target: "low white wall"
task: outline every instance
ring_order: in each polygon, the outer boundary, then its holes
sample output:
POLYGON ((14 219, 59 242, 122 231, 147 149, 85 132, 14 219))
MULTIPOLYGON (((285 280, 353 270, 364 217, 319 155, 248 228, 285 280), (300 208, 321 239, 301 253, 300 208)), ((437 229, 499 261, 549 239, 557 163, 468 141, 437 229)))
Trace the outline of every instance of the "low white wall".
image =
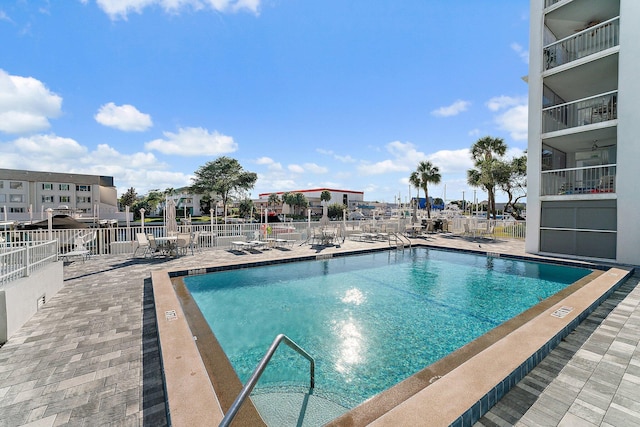
POLYGON ((44 295, 46 304, 63 286, 63 262, 53 262, 33 272, 29 276, 10 282, 0 289, 0 343, 4 343, 38 311, 38 302, 44 295))

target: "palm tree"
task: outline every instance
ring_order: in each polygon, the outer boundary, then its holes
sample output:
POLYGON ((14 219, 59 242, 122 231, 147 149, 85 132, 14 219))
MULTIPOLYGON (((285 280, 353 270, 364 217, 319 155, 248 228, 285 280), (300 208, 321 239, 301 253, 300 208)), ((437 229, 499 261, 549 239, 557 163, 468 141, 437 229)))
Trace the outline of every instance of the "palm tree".
POLYGON ((420 176, 417 171, 413 171, 415 172, 412 172, 409 178, 409 182, 411 185, 417 189, 417 194, 416 201, 418 208, 419 206, 419 191, 422 185, 421 179, 420 176))
POLYGON ((487 219, 492 213, 495 219, 496 214, 495 201, 495 189, 498 182, 496 175, 496 170, 499 165, 500 158, 506 154, 507 147, 503 139, 487 136, 478 140, 471 148, 471 155, 475 168, 467 171, 467 180, 470 185, 476 187, 482 187, 487 191, 489 204, 487 212, 487 219))
POLYGON ((281 200, 278 194, 276 193, 271 193, 268 198, 268 203, 267 201, 268 206, 275 206, 280 204, 281 202, 281 200))
POLYGON ((439 172, 439 168, 435 166, 429 161, 421 161, 418 166, 416 171, 420 178, 420 182, 424 191, 426 200, 427 214, 428 218, 430 218, 431 203, 430 202, 428 192, 428 184, 439 184, 441 180, 441 176, 439 172))

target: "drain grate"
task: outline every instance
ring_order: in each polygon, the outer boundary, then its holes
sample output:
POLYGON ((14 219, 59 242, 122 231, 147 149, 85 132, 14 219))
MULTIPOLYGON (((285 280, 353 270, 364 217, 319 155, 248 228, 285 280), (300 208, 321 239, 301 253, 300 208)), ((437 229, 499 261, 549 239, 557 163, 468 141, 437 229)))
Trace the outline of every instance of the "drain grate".
POLYGON ((563 306, 555 311, 550 315, 559 318, 563 318, 572 311, 573 311, 573 307, 563 306))

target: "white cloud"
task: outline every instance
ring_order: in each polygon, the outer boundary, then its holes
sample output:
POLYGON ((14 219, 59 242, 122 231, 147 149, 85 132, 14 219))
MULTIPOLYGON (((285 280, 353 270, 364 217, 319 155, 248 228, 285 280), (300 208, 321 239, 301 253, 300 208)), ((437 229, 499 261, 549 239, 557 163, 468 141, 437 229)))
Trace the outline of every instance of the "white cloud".
POLYGON ((457 115, 462 112, 466 111, 471 104, 469 101, 460 100, 456 100, 452 105, 446 106, 441 107, 431 112, 432 115, 439 117, 448 117, 457 115))
POLYGON ((527 105, 522 105, 511 108, 502 114, 498 115, 495 120, 499 128, 508 132, 514 140, 526 140, 528 135, 528 109, 527 105))
POLYGON ((7 15, 5 11, 1 10, 0 11, 0 21, 3 21, 12 22, 11 18, 7 15))
POLYGON ((216 131, 212 133, 202 128, 180 128, 178 133, 166 132, 162 132, 166 139, 157 139, 146 143, 144 147, 148 150, 155 150, 164 154, 188 156, 194 156, 198 155, 207 156, 215 156, 236 151, 238 147, 232 137, 221 134, 216 131))
POLYGON ((328 169, 326 167, 320 166, 314 163, 304 163, 303 165, 293 164, 288 165, 288 170, 293 173, 298 174, 310 173, 317 174, 323 174, 328 172, 328 169))
POLYGON ((349 155, 339 155, 334 152, 335 151, 318 148, 320 149, 316 149, 317 153, 324 154, 330 156, 339 161, 343 163, 353 163, 357 161, 354 158, 349 155))
POLYGON ((465 173, 468 169, 473 168, 473 163, 471 159, 469 149, 450 150, 440 150, 428 156, 428 160, 430 161, 439 168, 441 174, 465 173))
POLYGON ((136 13, 141 14, 145 8, 156 6, 161 7, 166 13, 177 14, 185 9, 189 9, 197 11, 204 9, 210 9, 214 11, 223 13, 230 12, 238 12, 245 11, 258 14, 261 0, 96 0, 97 5, 113 20, 120 18, 125 19, 129 13, 136 13))
POLYGON ((385 146, 387 151, 394 158, 384 160, 374 163, 365 162, 358 166, 358 170, 361 175, 371 175, 382 174, 392 172, 406 172, 412 170, 417 165, 419 161, 426 159, 426 155, 422 152, 418 151, 413 144, 409 142, 405 143, 398 141, 393 141, 385 146))
POLYGON ((514 97, 501 95, 501 96, 491 98, 486 104, 489 109, 494 112, 502 112, 494 117, 494 121, 499 129, 509 132, 510 136, 515 140, 526 140, 528 128, 528 101, 526 96, 514 97))
POLYGON ((326 167, 320 166, 314 163, 305 163, 304 166, 305 170, 306 170, 311 173, 318 174, 324 174, 328 172, 328 170, 326 167))
POLYGON ((495 97, 491 98, 486 104, 490 111, 498 111, 502 109, 509 108, 514 106, 525 105, 527 104, 527 96, 513 97, 502 95, 495 97))
POLYGON ((529 51, 524 49, 520 44, 513 42, 510 46, 513 51, 518 54, 518 55, 522 60, 524 62, 527 64, 529 63, 529 51))
POLYGON ((0 131, 12 134, 21 134, 42 131, 50 127, 49 119, 59 117, 61 113, 62 98, 52 92, 40 81, 31 77, 12 76, 0 69, 0 131))
POLYGON ((73 139, 50 134, 41 134, 28 137, 22 137, 8 143, 0 144, 0 168, 19 169, 65 173, 72 173, 113 176, 120 194, 133 186, 139 194, 145 194, 152 189, 176 188, 189 185, 191 176, 180 172, 169 171, 169 165, 158 160, 152 153, 138 152, 131 154, 124 154, 105 144, 98 145, 94 150, 90 150, 73 139))
POLYGON ((153 124, 150 115, 142 113, 133 106, 128 104, 117 106, 111 102, 100 107, 97 114, 94 117, 97 122, 103 125, 125 131, 144 131, 150 128, 153 124))
POLYGON ((305 170, 302 166, 295 164, 289 164, 287 168, 289 171, 298 174, 302 174, 306 171, 305 170))
POLYGON ((275 161, 269 157, 263 157, 259 158, 254 162, 259 165, 263 165, 267 166, 268 170, 274 172, 278 172, 283 170, 281 163, 275 161))

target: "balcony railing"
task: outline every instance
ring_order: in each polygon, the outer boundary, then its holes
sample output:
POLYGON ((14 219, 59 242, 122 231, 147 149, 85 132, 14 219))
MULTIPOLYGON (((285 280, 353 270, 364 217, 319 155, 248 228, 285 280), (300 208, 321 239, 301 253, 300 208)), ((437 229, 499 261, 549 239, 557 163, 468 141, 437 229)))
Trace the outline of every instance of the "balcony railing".
POLYGON ((560 169, 547 171, 542 171, 541 188, 541 196, 558 195, 592 194, 603 193, 615 193, 616 164, 611 164, 594 167, 587 167, 560 169))
POLYGON ((613 91, 568 103, 548 107, 543 109, 543 115, 542 119, 543 133, 550 132, 612 120, 617 118, 617 91, 613 91))
POLYGON ((560 1, 562 0, 545 0, 545 8, 547 8, 560 1))
POLYGON ((575 34, 554 42, 543 49, 545 71, 561 65, 574 61, 578 59, 607 49, 619 45, 619 16, 583 30, 575 34))

